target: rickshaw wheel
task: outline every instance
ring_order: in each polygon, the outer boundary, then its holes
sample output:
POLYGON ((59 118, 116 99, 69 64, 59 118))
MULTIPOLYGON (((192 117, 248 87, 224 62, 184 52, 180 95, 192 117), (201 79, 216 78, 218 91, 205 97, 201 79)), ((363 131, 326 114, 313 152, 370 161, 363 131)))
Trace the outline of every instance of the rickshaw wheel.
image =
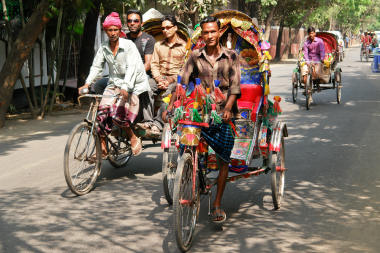
POLYGON ((366 49, 366 56, 365 56, 367 63, 369 59, 369 51, 370 50, 366 49))
POLYGON ((311 101, 312 91, 312 83, 311 76, 309 73, 305 86, 306 103, 306 109, 309 110, 310 110, 311 101))
POLYGON ((341 100, 341 90, 342 88, 341 77, 340 75, 342 75, 338 72, 337 71, 336 76, 339 75, 339 77, 339 78, 335 80, 339 80, 339 82, 336 82, 336 93, 337 103, 340 104, 341 100))
POLYGON ((281 150, 276 153, 272 153, 270 158, 269 161, 269 166, 271 169, 271 182, 272 198, 275 210, 279 209, 284 195, 285 175, 285 155, 284 138, 282 135, 281 140, 280 149, 281 150))
MULTIPOLYGON (((176 173, 178 162, 179 153, 176 146, 176 141, 178 137, 177 133, 174 133, 171 137, 171 144, 169 148, 164 149, 162 165, 162 175, 163 185, 165 197, 169 205, 173 205, 173 192, 176 173)), ((166 133, 165 129, 162 133, 166 133)), ((165 127, 169 127, 167 124, 165 127)))
POLYGON ((363 54, 363 50, 361 48, 360 55, 360 60, 362 63, 363 54))
POLYGON ((195 177, 195 190, 193 194, 193 175, 194 171, 193 166, 193 157, 188 153, 184 153, 181 157, 177 169, 174 187, 173 196, 174 196, 173 203, 174 219, 173 223, 176 240, 178 246, 181 251, 184 252, 188 251, 191 247, 200 206, 200 195, 199 180, 197 174, 195 177))
POLYGON ((293 103, 296 103, 298 92, 298 82, 299 82, 297 73, 293 73, 292 84, 292 93, 293 103))

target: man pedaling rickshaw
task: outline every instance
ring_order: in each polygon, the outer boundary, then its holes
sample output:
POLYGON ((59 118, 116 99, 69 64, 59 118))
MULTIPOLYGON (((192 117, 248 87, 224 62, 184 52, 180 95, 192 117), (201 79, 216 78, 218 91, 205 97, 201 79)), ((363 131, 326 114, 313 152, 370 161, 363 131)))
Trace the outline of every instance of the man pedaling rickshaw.
POLYGON ((309 65, 312 65, 312 76, 314 80, 319 79, 322 75, 323 66, 325 55, 325 49, 323 39, 316 37, 315 27, 309 27, 307 31, 308 33, 308 37, 304 44, 303 49, 304 58, 307 64, 304 65, 301 70, 301 74, 303 79, 303 83, 306 84, 308 76, 309 70, 309 65))
MULTIPOLYGON (((231 119, 235 117, 238 111, 237 100, 241 96, 240 82, 241 78, 240 73, 240 65, 239 58, 236 52, 228 49, 220 45, 220 21, 215 17, 210 16, 204 19, 200 24, 202 30, 201 35, 206 45, 201 49, 193 51, 184 66, 181 79, 183 84, 187 85, 196 78, 200 78, 204 89, 213 89, 214 80, 219 80, 221 89, 226 99, 217 105, 217 112, 222 115, 223 122, 219 124, 213 124, 208 128, 203 129, 201 134, 208 144, 215 152, 219 169, 220 169, 217 182, 217 191, 211 215, 214 222, 219 223, 226 221, 226 214, 221 207, 221 201, 225 187, 227 178, 231 153, 234 145, 234 136, 231 129, 231 119)), ((173 108, 176 95, 174 88, 169 106, 163 114, 163 119, 166 120, 166 116, 173 108)))
MULTIPOLYGON (((108 128, 112 130, 112 124, 115 124, 125 130, 129 138, 133 155, 139 155, 142 150, 141 140, 134 133, 131 128, 131 125, 142 111, 143 107, 139 105, 139 96, 147 96, 151 90, 142 60, 139 51, 133 42, 119 37, 126 35, 121 31, 121 21, 117 12, 113 12, 104 20, 103 27, 109 39, 101 44, 95 56, 88 76, 86 80, 85 85, 79 88, 79 94, 81 94, 82 90, 89 87, 97 78, 101 77, 103 69, 105 63, 107 63, 109 68, 109 80, 103 94, 108 96, 102 98, 99 107, 99 115, 101 123, 108 124, 108 128), (113 97, 119 95, 120 97, 113 97)), ((106 142, 104 137, 101 136, 100 140, 102 148, 102 157, 107 156, 106 142)))

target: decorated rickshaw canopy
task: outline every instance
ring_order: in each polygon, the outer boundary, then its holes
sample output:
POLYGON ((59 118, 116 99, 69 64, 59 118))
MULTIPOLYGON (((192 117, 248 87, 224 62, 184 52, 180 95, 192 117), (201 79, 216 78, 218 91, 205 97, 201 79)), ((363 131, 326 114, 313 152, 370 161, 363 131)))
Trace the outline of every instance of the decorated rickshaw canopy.
POLYGON ((338 51, 337 46, 338 48, 337 38, 338 37, 334 34, 327 32, 318 32, 317 31, 316 36, 322 39, 324 43, 325 48, 325 52, 326 54, 330 53, 333 54, 337 52, 338 51))
MULTIPOLYGON (((215 13, 212 15, 218 18, 221 24, 221 39, 220 41, 223 46, 227 46, 227 41, 230 39, 232 45, 232 49, 236 49, 239 54, 241 50, 245 50, 243 54, 248 61, 247 63, 252 66, 258 64, 261 59, 262 55, 260 45, 262 37, 260 29, 253 23, 251 18, 247 15, 241 12, 234 10, 226 10, 215 13)), ((192 44, 193 42, 192 50, 199 49, 205 45, 201 37, 201 28, 202 27, 198 26, 192 36, 192 44)))
MULTIPOLYGON (((143 31, 151 35, 158 41, 162 40, 163 38, 162 30, 161 25, 162 21, 161 18, 154 18, 146 21, 142 23, 143 31)), ((187 27, 184 23, 178 21, 177 24, 178 29, 177 33, 182 39, 186 41, 190 41, 190 35, 189 31, 187 27)))
MULTIPOLYGON (((252 22, 252 18, 241 12, 234 10, 225 10, 213 14, 212 16, 217 17, 221 24, 221 32, 220 43, 226 47, 235 50, 239 56, 241 68, 241 84, 257 84, 261 82, 262 77, 261 72, 269 70, 269 64, 264 60, 270 58, 269 53, 265 54, 264 51, 269 49, 270 45, 262 40, 262 31, 252 22)), ((192 46, 192 50, 202 48, 205 44, 201 36, 201 28, 199 25, 194 32, 191 39, 193 44, 192 46)))

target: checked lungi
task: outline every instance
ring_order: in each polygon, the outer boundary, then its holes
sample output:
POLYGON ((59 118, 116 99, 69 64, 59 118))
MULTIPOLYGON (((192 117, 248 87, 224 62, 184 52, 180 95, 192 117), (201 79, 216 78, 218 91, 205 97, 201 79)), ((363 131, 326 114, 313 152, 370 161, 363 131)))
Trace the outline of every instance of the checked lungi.
POLYGON ((205 139, 206 142, 224 162, 229 163, 231 154, 234 144, 235 137, 232 129, 230 124, 224 122, 220 124, 213 124, 208 128, 202 128, 201 136, 205 139))
MULTIPOLYGON (((135 120, 138 114, 139 110, 139 97, 132 93, 129 97, 127 102, 123 98, 115 97, 103 97, 100 103, 97 118, 100 123, 104 126, 106 131, 109 132, 112 130, 113 122, 120 127, 127 127, 131 125, 135 120)), ((104 91, 103 95, 114 96, 120 94, 120 89, 114 86, 108 86, 104 91)))

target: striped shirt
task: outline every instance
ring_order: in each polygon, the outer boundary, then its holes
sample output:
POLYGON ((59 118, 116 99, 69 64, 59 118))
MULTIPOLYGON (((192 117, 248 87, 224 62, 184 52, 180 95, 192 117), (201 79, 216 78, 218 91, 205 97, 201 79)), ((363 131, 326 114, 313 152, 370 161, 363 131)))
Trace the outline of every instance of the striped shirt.
MULTIPOLYGON (((219 80, 220 83, 219 87, 223 94, 228 98, 229 95, 237 95, 238 99, 241 93, 240 84, 241 75, 239 59, 235 51, 222 47, 220 54, 216 59, 215 65, 212 62, 207 55, 204 48, 193 51, 190 56, 183 69, 182 79, 182 83, 187 85, 191 80, 195 83, 194 79, 199 77, 204 88, 210 88, 212 92, 214 89, 214 80, 219 80)), ((220 112, 225 108, 226 101, 223 102, 217 105, 217 111, 220 112)), ((237 103, 236 101, 232 108, 233 114, 237 113, 237 103)))

